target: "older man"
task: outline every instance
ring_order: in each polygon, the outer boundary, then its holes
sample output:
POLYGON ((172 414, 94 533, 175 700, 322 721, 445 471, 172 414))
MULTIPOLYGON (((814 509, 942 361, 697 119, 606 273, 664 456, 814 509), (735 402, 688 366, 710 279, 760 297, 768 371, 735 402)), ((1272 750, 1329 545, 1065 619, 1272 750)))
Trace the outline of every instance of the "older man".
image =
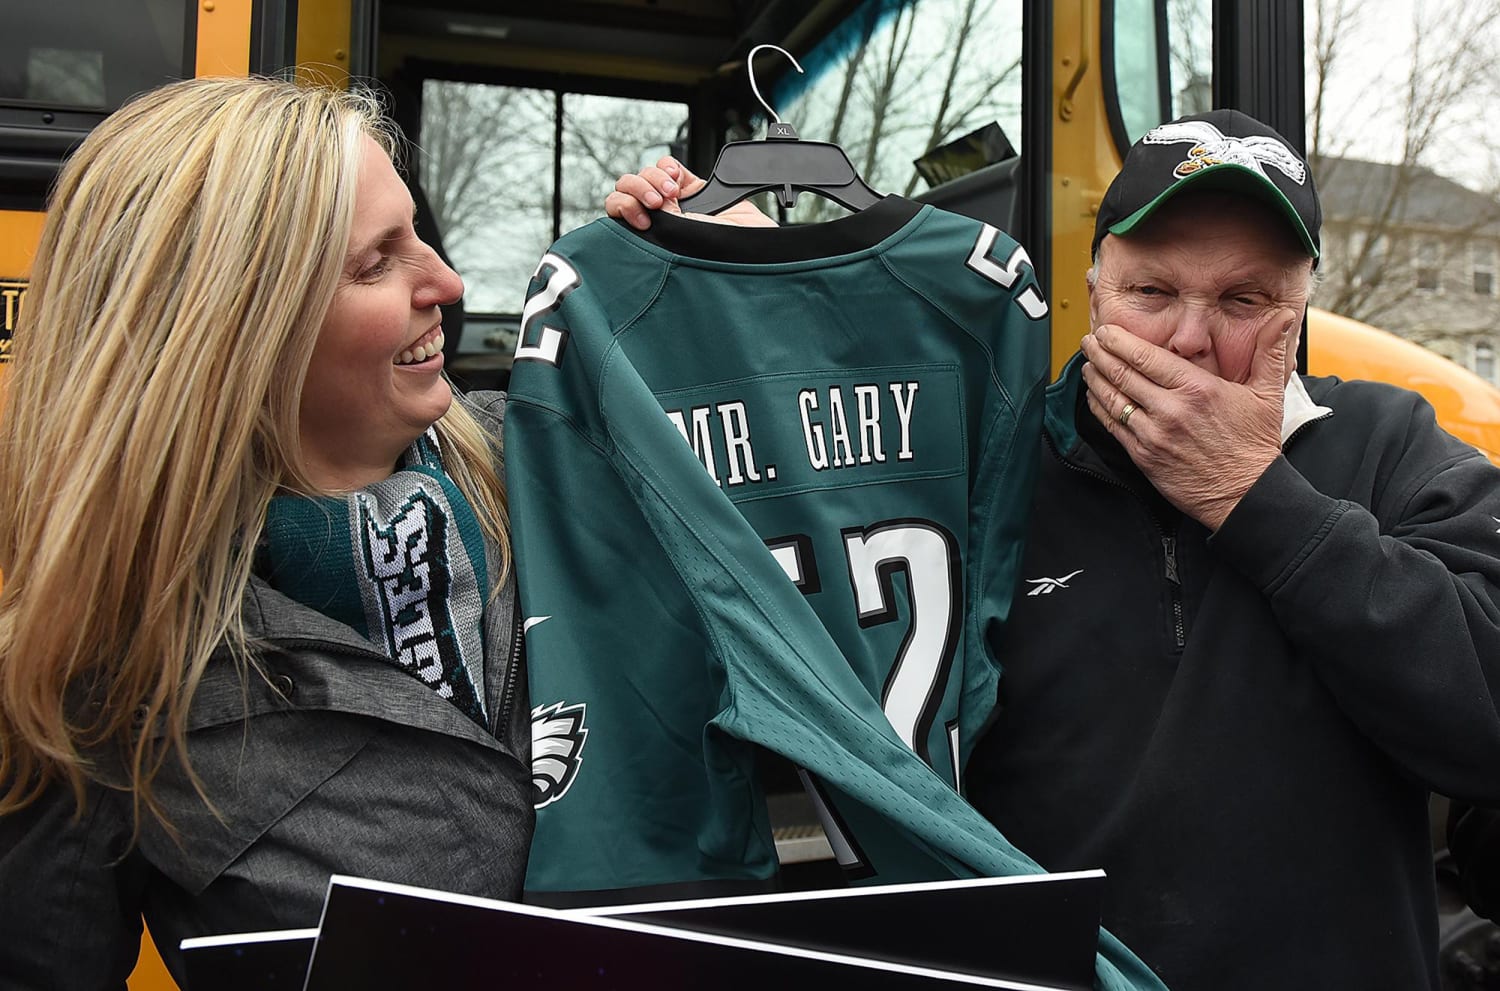
MULTIPOLYGON (((1292 360, 1319 248, 1320 207, 1306 163, 1276 132, 1235 111, 1215 111, 1156 128, 1133 147, 1099 209, 1090 282, 1091 333, 1048 393, 1045 445, 1018 597, 995 653, 1004 664, 997 715, 968 768, 970 798, 1014 842, 1052 870, 1103 866, 1112 877, 1105 921, 1177 991, 1438 988, 1436 909, 1427 812, 1428 788, 1487 803, 1500 798, 1500 471, 1440 428, 1420 396, 1384 385, 1296 376, 1292 360)), ((607 208, 639 227, 641 202, 661 204, 699 181, 675 165, 622 179, 607 208)))
POLYGON ((1012 840, 1052 869, 1102 864, 1113 878, 1106 921, 1178 991, 1281 988, 1436 989, 1436 913, 1427 810, 1428 787, 1471 798, 1500 799, 1500 471, 1440 429, 1421 397, 1383 385, 1296 376, 1290 363, 1318 248, 1319 203, 1304 164, 1275 132, 1234 111, 1216 111, 1188 122, 1223 137, 1222 161, 1205 160, 1177 122, 1150 133, 1133 148, 1099 210, 1090 298, 1092 332, 1050 392, 1044 460, 1022 575, 1030 580, 1078 572, 1063 591, 1019 598, 998 653, 1005 663, 999 716, 970 764, 970 797, 1012 840))

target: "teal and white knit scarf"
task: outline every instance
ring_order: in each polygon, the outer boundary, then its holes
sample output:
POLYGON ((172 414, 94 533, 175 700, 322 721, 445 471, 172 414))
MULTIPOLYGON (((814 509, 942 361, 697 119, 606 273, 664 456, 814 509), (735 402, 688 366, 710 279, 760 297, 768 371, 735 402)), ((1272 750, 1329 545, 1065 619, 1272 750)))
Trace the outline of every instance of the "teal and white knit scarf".
POLYGON ((483 536, 475 513, 443 468, 435 431, 430 430, 405 453, 402 467, 387 479, 340 497, 276 496, 270 506, 257 569, 274 588, 293 599, 360 632, 396 664, 447 699, 482 726, 487 723, 483 699, 484 646, 482 620, 487 582, 483 536))

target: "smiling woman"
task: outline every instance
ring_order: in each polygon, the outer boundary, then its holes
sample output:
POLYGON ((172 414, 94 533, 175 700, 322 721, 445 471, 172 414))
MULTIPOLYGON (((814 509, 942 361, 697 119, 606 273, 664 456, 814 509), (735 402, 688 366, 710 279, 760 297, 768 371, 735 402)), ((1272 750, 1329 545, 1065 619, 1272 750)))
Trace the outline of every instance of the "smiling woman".
POLYGON ((385 478, 400 452, 449 409, 453 394, 443 375, 441 314, 437 306, 457 300, 464 290, 461 280, 413 230, 413 200, 385 151, 370 137, 363 138, 349 251, 311 357, 302 398, 300 428, 304 454, 315 481, 329 489, 345 489, 385 478))
POLYGON ((0 929, 0 971, 9 987, 119 987, 131 968, 143 913, 179 982, 178 941, 186 936, 315 925, 329 873, 342 872, 495 897, 518 894, 531 832, 529 741, 515 626, 504 494, 497 472, 502 396, 455 400, 442 372, 440 310, 463 286, 412 230, 412 203, 391 161, 396 138, 369 97, 262 78, 174 83, 126 105, 92 133, 61 174, 42 237, 6 399, 10 439, 0 450, 0 570, 0 929))

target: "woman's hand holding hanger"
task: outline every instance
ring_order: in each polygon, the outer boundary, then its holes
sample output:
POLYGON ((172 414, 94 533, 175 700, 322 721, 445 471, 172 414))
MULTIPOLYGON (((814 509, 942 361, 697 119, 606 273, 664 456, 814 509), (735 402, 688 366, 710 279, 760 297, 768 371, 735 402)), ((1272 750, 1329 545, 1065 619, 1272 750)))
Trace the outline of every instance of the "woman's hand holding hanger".
POLYGON ((699 191, 706 183, 671 156, 665 156, 654 166, 647 166, 638 173, 622 175, 605 201, 605 211, 608 216, 623 220, 635 229, 647 230, 651 223, 650 213, 658 210, 679 215, 690 219, 743 227, 776 227, 777 223, 748 201, 739 201, 717 214, 684 212, 678 201, 699 191))

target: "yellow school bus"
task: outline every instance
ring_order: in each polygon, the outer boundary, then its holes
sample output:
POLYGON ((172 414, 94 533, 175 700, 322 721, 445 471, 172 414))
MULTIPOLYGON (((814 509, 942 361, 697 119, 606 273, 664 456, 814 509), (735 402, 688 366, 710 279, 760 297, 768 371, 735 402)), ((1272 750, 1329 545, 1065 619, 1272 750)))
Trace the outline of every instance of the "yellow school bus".
MULTIPOLYGON (((754 133, 746 124, 760 109, 750 94, 743 56, 755 43, 778 43, 808 63, 805 78, 764 55, 758 67, 762 86, 812 139, 854 135, 856 158, 889 192, 903 192, 1005 227, 1029 246, 1054 303, 1054 367, 1060 367, 1086 328, 1084 284, 1093 210, 1131 140, 1160 119, 1210 105, 1238 106, 1297 136, 1302 130, 1301 2, 1240 3, 1092 0, 1068 5, 1025 0, 824 0, 814 3, 785 0, 605 0, 557 8, 500 0, 472 0, 436 7, 412 0, 91 0, 78 5, 11 1, 0 56, 0 357, 3 363, 26 302, 26 273, 49 183, 63 157, 103 115, 140 89, 181 76, 305 70, 333 80, 378 78, 389 89, 398 120, 428 151, 411 164, 437 210, 424 233, 444 238, 469 287, 470 328, 450 342, 450 364, 462 381, 502 385, 525 270, 554 237, 595 213, 611 168, 622 172, 671 147, 703 171, 726 136, 754 133), (830 134, 818 99, 839 84, 853 49, 877 47, 897 37, 932 50, 929 71, 885 78, 868 71, 862 83, 897 83, 890 105, 910 118, 874 142, 845 116, 830 134), (467 203, 450 194, 463 164, 433 132, 453 125, 460 109, 527 139, 515 169, 539 195, 467 203), (928 121, 920 104, 934 77, 958 81, 941 95, 971 102, 971 112, 928 121), (998 122, 1005 153, 984 150, 964 129, 979 121, 998 122), (608 144, 607 162, 584 162, 569 140, 608 144), (590 117, 632 124, 578 136, 568 129, 590 117), (926 183, 913 189, 911 159, 927 157, 926 183), (485 245, 486 224, 507 226, 506 237, 485 245)), ((1452 431, 1495 457, 1500 446, 1490 386, 1452 365, 1430 362, 1386 335, 1363 332, 1313 311, 1307 336, 1314 373, 1383 378, 1424 392, 1452 431)))
MULTIPOLYGON (((140 89, 183 76, 308 71, 332 80, 378 81, 415 148, 406 161, 427 238, 439 241, 468 284, 461 332, 451 332, 449 366, 462 385, 503 385, 529 268, 553 238, 595 215, 615 176, 671 151, 705 175, 726 138, 760 136, 762 105, 749 85, 745 56, 756 44, 774 43, 801 60, 805 74, 766 54, 754 66, 761 96, 805 138, 840 141, 875 189, 914 196, 1000 226, 1028 245, 1053 308, 1053 367, 1060 368, 1087 329, 1086 271, 1095 209, 1131 141, 1160 120, 1211 106, 1239 106, 1295 138, 1303 129, 1301 0, 1172 0, 601 0, 539 4, 514 0, 97 0, 66 4, 0 0, 5 16, 0 63, 0 363, 8 359, 12 334, 24 334, 27 269, 42 221, 47 187, 67 153, 107 113, 140 89)), ((1317 374, 1383 379, 1424 393, 1447 428, 1500 462, 1500 391, 1456 365, 1374 328, 1316 310, 1309 314, 1304 367, 1317 374)), ((174 987, 147 937, 131 991, 174 987)), ((827 845, 788 836, 783 860, 815 870, 827 845)), ((816 220, 823 205, 798 202, 786 221, 816 220)))

